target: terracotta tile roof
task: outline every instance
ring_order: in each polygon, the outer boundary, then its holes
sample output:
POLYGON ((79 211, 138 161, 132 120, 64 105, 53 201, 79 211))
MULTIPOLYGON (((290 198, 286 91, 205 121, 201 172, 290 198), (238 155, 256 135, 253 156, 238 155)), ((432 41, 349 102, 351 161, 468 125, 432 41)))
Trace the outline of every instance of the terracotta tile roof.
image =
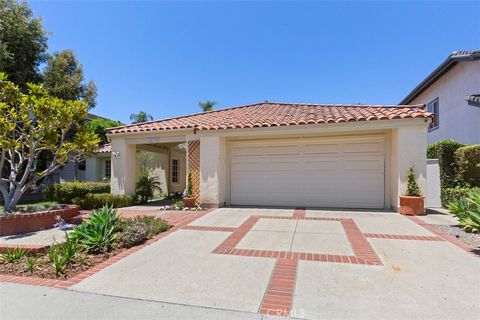
POLYGON ((99 146, 99 147, 96 152, 97 153, 110 153, 111 151, 111 144, 106 144, 99 146))
POLYGON ((188 128, 202 130, 211 130, 245 128, 303 125, 310 124, 322 124, 396 119, 413 118, 428 118, 431 114, 425 111, 424 105, 375 106, 369 105, 332 105, 289 103, 275 103, 265 102, 219 110, 160 120, 141 123, 112 128, 107 131, 112 134, 119 133, 141 132, 182 129, 188 128))

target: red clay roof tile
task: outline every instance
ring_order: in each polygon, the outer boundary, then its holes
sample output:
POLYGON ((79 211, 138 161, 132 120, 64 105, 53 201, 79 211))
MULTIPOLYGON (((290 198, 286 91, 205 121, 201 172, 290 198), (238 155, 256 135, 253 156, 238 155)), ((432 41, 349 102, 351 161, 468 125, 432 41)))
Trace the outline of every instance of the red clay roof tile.
POLYGON ((418 118, 427 118, 432 115, 425 111, 425 105, 400 105, 394 106, 372 105, 348 105, 285 103, 277 103, 266 102, 201 113, 135 124, 112 128, 107 131, 111 134, 151 131, 174 130, 188 128, 200 130, 220 130, 242 128, 288 126, 312 124, 320 124, 382 120, 393 119, 418 118))

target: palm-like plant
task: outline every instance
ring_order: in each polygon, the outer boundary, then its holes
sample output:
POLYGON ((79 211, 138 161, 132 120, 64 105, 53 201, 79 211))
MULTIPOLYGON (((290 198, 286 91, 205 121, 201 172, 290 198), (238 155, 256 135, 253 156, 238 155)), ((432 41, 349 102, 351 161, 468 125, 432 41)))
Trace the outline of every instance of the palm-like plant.
POLYGON ((138 123, 142 122, 151 121, 153 120, 153 117, 149 114, 143 111, 138 112, 140 113, 133 113, 130 115, 130 119, 132 122, 133 123, 138 123))
POLYGON ((199 107, 202 108, 203 112, 206 112, 213 111, 213 107, 218 104, 217 102, 208 100, 207 101, 201 102, 198 103, 199 107))
POLYGON ((157 176, 150 176, 147 174, 142 174, 139 179, 139 180, 136 185, 136 192, 137 194, 140 198, 140 202, 143 203, 147 202, 150 198, 152 198, 155 190, 157 190, 161 191, 161 183, 159 180, 157 176))

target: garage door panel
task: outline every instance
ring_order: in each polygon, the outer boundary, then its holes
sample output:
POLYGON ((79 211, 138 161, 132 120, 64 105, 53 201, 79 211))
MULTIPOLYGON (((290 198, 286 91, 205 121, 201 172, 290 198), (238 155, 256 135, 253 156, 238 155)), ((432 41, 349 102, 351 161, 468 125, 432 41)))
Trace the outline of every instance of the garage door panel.
POLYGON ((327 140, 319 139, 280 141, 282 140, 232 143, 231 148, 231 205, 269 205, 354 208, 384 208, 384 143, 382 138, 375 138, 359 139, 352 140, 342 139, 327 140), (249 144, 255 145, 250 148, 249 144))

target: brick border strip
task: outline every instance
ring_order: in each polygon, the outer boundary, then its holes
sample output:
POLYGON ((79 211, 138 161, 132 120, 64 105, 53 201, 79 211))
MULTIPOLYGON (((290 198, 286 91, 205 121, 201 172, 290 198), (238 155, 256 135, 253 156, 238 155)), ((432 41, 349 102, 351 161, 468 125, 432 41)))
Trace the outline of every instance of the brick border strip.
POLYGON ((238 228, 232 227, 221 227, 201 226, 191 225, 187 225, 183 227, 180 229, 186 230, 205 231, 210 231, 229 232, 233 232, 238 228))
POLYGON ((29 253, 37 254, 38 253, 45 253, 48 249, 51 246, 47 245, 43 245, 27 244, 17 244, 11 243, 13 244, 4 243, 6 244, 0 244, 0 253, 6 253, 8 249, 12 250, 16 248, 20 248, 25 250, 29 253))
POLYGON ((448 234, 442 230, 432 225, 427 223, 420 219, 414 216, 405 216, 409 219, 425 229, 437 235, 443 239, 449 242, 470 254, 472 257, 480 258, 480 251, 476 250, 467 244, 448 234))
MULTIPOLYGON (((167 212, 162 215, 157 212, 156 216, 160 218, 166 219, 169 223, 173 224, 172 228, 148 240, 143 244, 128 249, 98 264, 93 267, 78 274, 67 280, 39 278, 24 276, 19 276, 0 274, 0 282, 6 282, 42 286, 60 288, 67 288, 87 278, 109 266, 138 251, 150 245, 172 233, 183 228, 183 227, 215 210, 216 209, 208 209, 210 210, 191 212, 185 212, 185 215, 180 217, 176 214, 171 214, 167 212)), ((139 210, 138 215, 145 215, 139 210)))
POLYGON ((442 238, 437 236, 421 236, 409 235, 387 234, 365 233, 363 235, 368 238, 392 239, 397 240, 410 240, 431 241, 446 241, 442 238))
POLYGON ((259 313, 273 316, 289 316, 293 303, 293 297, 295 289, 296 280, 298 265, 298 259, 283 259, 277 259, 269 282, 263 299, 259 309, 259 313))

